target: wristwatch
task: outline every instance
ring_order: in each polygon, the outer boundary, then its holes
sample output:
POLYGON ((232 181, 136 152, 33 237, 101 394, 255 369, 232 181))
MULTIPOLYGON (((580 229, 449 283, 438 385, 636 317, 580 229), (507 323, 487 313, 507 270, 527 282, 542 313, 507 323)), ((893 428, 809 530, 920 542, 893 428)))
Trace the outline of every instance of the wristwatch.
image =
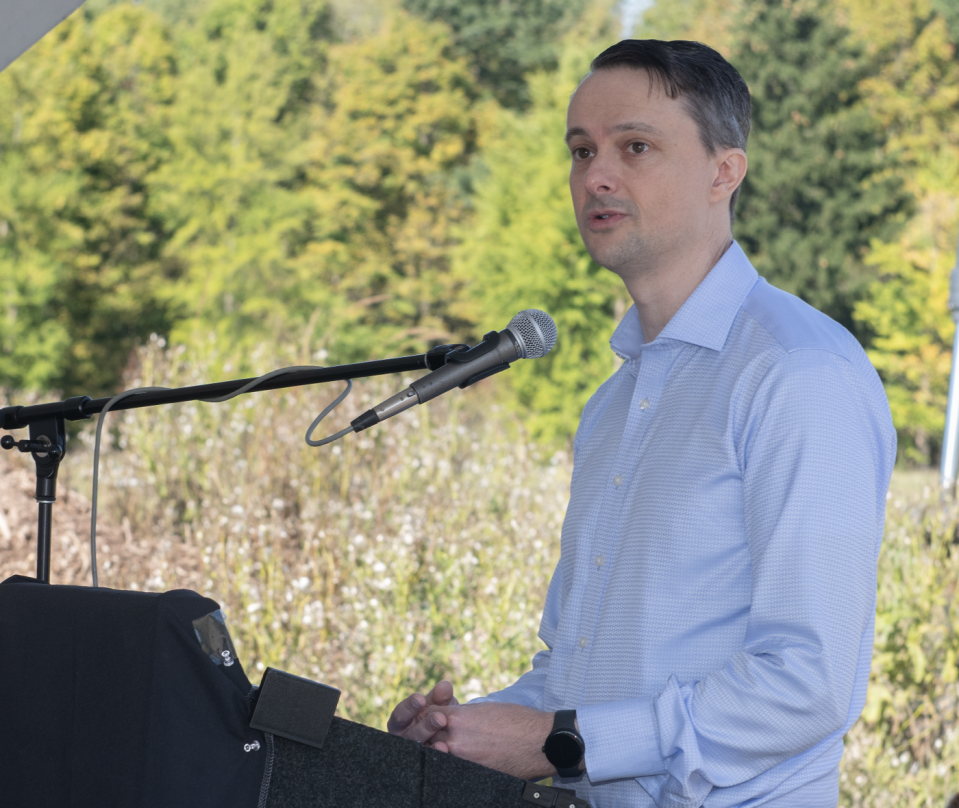
POLYGON ((549 762, 554 766, 561 777, 574 777, 580 774, 579 765, 583 759, 585 751, 585 743, 575 726, 576 710, 562 710, 555 713, 553 727, 546 740, 542 750, 549 762))

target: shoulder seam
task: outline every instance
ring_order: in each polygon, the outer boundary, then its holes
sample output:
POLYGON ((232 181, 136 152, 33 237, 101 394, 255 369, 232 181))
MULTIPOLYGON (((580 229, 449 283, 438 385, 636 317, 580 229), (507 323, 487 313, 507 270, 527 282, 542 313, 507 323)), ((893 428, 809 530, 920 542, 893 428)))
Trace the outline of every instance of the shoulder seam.
POLYGON ((785 346, 777 336, 747 308, 744 305, 741 310, 774 341, 777 346, 787 355, 801 351, 818 351, 831 354, 840 358, 851 365, 852 363, 850 356, 839 352, 833 348, 824 345, 816 346, 799 346, 790 348, 785 346))

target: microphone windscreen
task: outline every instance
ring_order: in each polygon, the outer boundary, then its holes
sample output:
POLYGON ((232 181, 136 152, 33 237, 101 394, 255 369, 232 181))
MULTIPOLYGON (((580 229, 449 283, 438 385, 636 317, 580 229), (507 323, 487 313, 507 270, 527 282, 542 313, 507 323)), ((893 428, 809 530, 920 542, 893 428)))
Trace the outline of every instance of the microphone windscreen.
POLYGON ((520 347, 522 358, 539 358, 547 354, 554 347, 557 337, 557 328, 552 318, 546 312, 536 309, 527 309, 516 314, 506 328, 516 337, 520 347))

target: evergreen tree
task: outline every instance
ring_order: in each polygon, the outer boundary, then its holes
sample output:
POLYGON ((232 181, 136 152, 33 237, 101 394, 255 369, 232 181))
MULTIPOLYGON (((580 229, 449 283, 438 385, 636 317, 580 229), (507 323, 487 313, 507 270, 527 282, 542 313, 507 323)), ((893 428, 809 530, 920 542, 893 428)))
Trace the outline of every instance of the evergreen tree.
POLYGON ((854 327, 851 312, 870 277, 862 262, 871 239, 889 237, 909 207, 909 197, 899 177, 891 170, 882 128, 863 103, 860 85, 870 67, 861 49, 835 19, 823 0, 745 0, 731 59, 749 85, 753 100, 753 127, 748 149, 750 164, 740 198, 734 232, 759 272, 774 284, 796 294, 849 327, 854 327))
POLYGON ((883 378, 900 441, 900 457, 915 463, 937 463, 947 399, 954 325, 947 308, 950 271, 956 259, 956 241, 959 234, 959 65, 956 44, 946 18, 936 13, 936 6, 928 0, 915 0, 907 6, 892 0, 846 0, 854 30, 875 49, 883 67, 864 84, 868 103, 888 133, 891 147, 911 192, 918 200, 916 212, 897 239, 873 243, 866 260, 879 274, 855 309, 856 320, 873 335, 870 357, 883 378))
POLYGON ((932 7, 938 16, 942 18, 944 24, 947 30, 949 38, 952 43, 959 43, 959 5, 952 0, 931 0, 932 7))
POLYGON ((180 277, 164 286, 165 302, 176 318, 172 339, 184 342, 213 330, 225 344, 242 345, 300 328, 309 319, 308 301, 315 299, 316 290, 304 295, 306 281, 297 270, 295 261, 309 240, 314 204, 304 191, 306 155, 303 145, 309 134, 311 110, 322 101, 322 84, 332 32, 330 9, 325 0, 276 0, 270 4, 252 0, 215 0, 196 25, 179 31, 180 73, 168 130, 172 156, 151 176, 153 209, 172 235, 163 252, 167 260, 182 268, 180 277))
POLYGON ((470 325, 457 310, 461 284, 450 272, 450 251, 455 242, 455 230, 469 214, 467 169, 476 151, 478 116, 484 113, 474 81, 463 60, 450 57, 449 29, 399 13, 375 36, 331 50, 324 102, 312 108, 310 133, 305 145, 305 191, 315 207, 309 241, 295 266, 305 279, 303 298, 314 302, 325 347, 342 362, 390 352, 421 352, 425 346, 458 339, 470 325))
POLYGON ((454 313, 458 285, 448 270, 453 227, 468 212, 463 173, 476 148, 476 89, 463 61, 449 58, 449 29, 398 14, 377 35, 330 47, 329 18, 316 2, 314 24, 303 24, 301 0, 280 0, 268 6, 246 0, 220 0, 191 39, 194 57, 183 56, 184 68, 171 133, 175 155, 153 178, 156 207, 174 234, 165 253, 184 267, 183 277, 167 287, 172 307, 179 316, 172 338, 182 343, 213 330, 222 344, 246 349, 265 340, 290 339, 308 327, 315 333, 314 345, 340 363, 385 353, 420 352, 431 343, 449 342, 469 325, 454 313))
POLYGON ((157 287, 177 270, 161 256, 167 234, 162 223, 151 213, 149 177, 171 152, 164 125, 173 99, 176 65, 174 48, 159 18, 143 9, 122 5, 91 22, 76 13, 0 75, 0 291, 5 305, 0 320, 0 384, 21 387, 54 387, 68 393, 98 394, 110 390, 125 365, 129 351, 152 331, 163 331, 168 325, 157 287))
POLYGON ((709 45, 728 58, 730 53, 739 11, 745 0, 655 0, 643 14, 640 29, 636 35, 640 37, 668 40, 681 39, 698 41, 709 45))
POLYGON ((466 56, 475 69, 480 84, 490 90, 502 105, 512 108, 524 107, 529 98, 525 77, 532 72, 556 69, 559 45, 564 33, 579 17, 585 7, 585 0, 525 0, 521 3, 498 0, 403 0, 404 8, 427 19, 444 22, 453 29, 456 52, 466 56))

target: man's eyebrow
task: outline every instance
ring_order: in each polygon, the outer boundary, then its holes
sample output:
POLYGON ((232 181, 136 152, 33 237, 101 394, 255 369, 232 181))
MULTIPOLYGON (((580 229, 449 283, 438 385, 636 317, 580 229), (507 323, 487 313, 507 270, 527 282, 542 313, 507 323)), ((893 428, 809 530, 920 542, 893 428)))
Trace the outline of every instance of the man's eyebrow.
MULTIPOLYGON (((631 121, 615 125, 609 131, 613 133, 632 131, 645 133, 654 136, 662 136, 662 131, 651 124, 635 121, 631 121)), ((567 144, 572 138, 582 136, 589 137, 588 131, 581 127, 572 127, 567 132, 565 138, 567 144)))
POLYGON ((567 132, 564 140, 568 143, 572 138, 580 136, 587 136, 588 134, 584 128, 580 127, 571 127, 567 132))
POLYGON ((612 127, 610 131, 615 133, 620 132, 631 131, 644 132, 651 135, 660 136, 663 134, 661 130, 651 124, 640 122, 626 122, 612 127))

